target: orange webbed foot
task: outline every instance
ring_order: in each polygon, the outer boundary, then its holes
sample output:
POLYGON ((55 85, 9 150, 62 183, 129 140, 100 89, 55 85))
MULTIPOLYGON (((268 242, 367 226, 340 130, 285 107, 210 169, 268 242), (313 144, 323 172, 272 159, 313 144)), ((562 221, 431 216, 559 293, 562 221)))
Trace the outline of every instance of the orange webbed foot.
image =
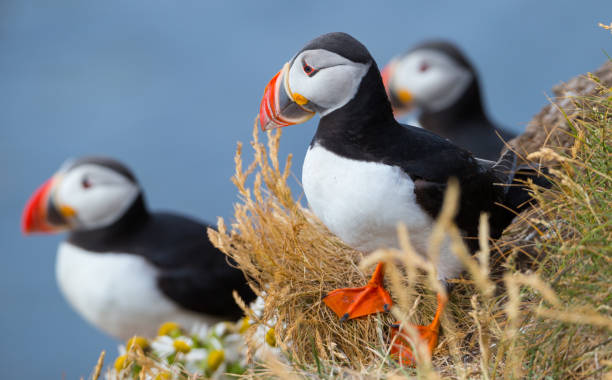
MULTIPOLYGON (((390 351, 391 356, 398 361, 400 365, 415 366, 416 362, 409 340, 409 336, 406 332, 401 331, 398 325, 392 325, 391 334, 391 339, 392 345, 390 351)), ((416 330, 421 341, 427 345, 427 352, 430 358, 438 343, 441 313, 445 306, 446 301, 446 297, 442 295, 437 295, 438 304, 435 316, 431 324, 426 326, 420 325, 412 325, 416 330)))
POLYGON ((342 321, 379 312, 387 312, 392 305, 392 301, 388 292, 384 289, 382 280, 383 278, 384 264, 379 263, 370 281, 364 287, 336 289, 329 293, 323 300, 342 321))
MULTIPOLYGON (((393 325, 391 331, 392 346, 390 352, 391 356, 401 364, 399 365, 410 366, 416 366, 416 361, 410 343, 408 342, 409 338, 408 334, 400 330, 398 325, 393 325)), ((416 329, 420 339, 427 345, 429 357, 431 356, 438 342, 439 333, 439 329, 433 329, 431 325, 424 326, 422 325, 413 325, 412 327, 416 329)))

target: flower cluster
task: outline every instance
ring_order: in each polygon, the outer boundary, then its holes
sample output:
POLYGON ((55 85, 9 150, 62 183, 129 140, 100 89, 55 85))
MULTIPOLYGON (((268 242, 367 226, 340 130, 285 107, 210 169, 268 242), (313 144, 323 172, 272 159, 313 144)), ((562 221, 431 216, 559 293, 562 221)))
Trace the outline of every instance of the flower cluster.
POLYGON ((138 378, 144 371, 144 378, 154 380, 166 380, 181 379, 195 374, 215 379, 229 378, 227 374, 242 374, 246 369, 246 355, 247 347, 243 334, 251 324, 246 316, 237 323, 221 322, 211 327, 203 326, 196 327, 189 334, 175 322, 167 322, 161 325, 158 332, 158 336, 150 340, 143 337, 136 336, 128 340, 125 345, 119 347, 120 356, 115 360, 114 369, 110 373, 110 379, 122 379, 131 376, 138 378), (147 365, 147 360, 155 365, 147 365))

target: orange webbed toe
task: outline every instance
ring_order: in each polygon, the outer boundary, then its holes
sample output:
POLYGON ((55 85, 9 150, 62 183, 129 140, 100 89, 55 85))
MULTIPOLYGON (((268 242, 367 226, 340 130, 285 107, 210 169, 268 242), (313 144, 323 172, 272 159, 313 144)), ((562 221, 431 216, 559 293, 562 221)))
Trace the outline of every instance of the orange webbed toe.
POLYGON ((343 321, 380 312, 387 312, 392 305, 392 300, 388 292, 384 288, 383 283, 384 263, 379 263, 368 284, 363 287, 336 289, 329 293, 323 300, 326 305, 343 321))
POLYGON ((391 298, 388 292, 383 287, 376 287, 367 285, 359 288, 351 288, 337 289, 329 293, 324 299, 325 304, 332 309, 337 316, 343 320, 355 318, 375 313, 388 311, 392 304, 391 298))
MULTIPOLYGON (((397 327, 392 327, 391 332, 391 337, 392 345, 390 351, 391 356, 401 364, 399 365, 410 366, 415 366, 416 362, 412 347, 409 342, 409 335, 401 330, 397 327)), ((428 349, 427 352, 430 357, 438 343, 439 333, 439 329, 435 329, 430 325, 425 326, 419 325, 411 326, 417 330, 420 340, 426 344, 428 349)))
MULTIPOLYGON (((435 315, 431 324, 426 326, 418 325, 411 325, 417 330, 420 340, 426 344, 428 356, 431 356, 438 343, 441 315, 447 300, 446 295, 437 294, 437 307, 435 315)), ((391 330, 391 339, 392 345, 389 353, 402 365, 415 366, 416 362, 409 340, 409 335, 399 329, 399 325, 394 325, 391 330)))

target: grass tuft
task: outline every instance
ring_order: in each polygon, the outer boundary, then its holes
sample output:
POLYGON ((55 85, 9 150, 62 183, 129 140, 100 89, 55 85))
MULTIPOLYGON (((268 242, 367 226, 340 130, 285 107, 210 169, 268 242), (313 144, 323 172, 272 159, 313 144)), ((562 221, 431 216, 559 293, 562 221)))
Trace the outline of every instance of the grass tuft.
POLYGON ((279 346, 298 362, 315 363, 315 356, 321 360, 336 360, 346 363, 364 364, 370 361, 374 354, 368 348, 382 336, 382 326, 389 322, 388 317, 362 319, 340 323, 334 313, 323 304, 322 299, 326 293, 340 286, 357 286, 368 281, 366 276, 357 266, 363 255, 347 246, 327 230, 310 211, 304 208, 295 200, 287 183, 290 173, 291 155, 282 167, 277 156, 281 131, 269 132, 267 145, 260 142, 258 129, 255 125, 253 133, 254 162, 245 169, 243 165, 242 147, 239 143, 235 159, 236 172, 232 179, 238 190, 242 202, 235 205, 234 222, 229 230, 221 218, 218 223, 218 231, 210 229, 209 236, 214 245, 233 258, 250 279, 255 292, 266 299, 262 317, 250 316, 256 323, 250 331, 255 332, 257 324, 265 324, 274 329, 279 346), (253 188, 248 188, 247 182, 250 175, 254 175, 253 188))

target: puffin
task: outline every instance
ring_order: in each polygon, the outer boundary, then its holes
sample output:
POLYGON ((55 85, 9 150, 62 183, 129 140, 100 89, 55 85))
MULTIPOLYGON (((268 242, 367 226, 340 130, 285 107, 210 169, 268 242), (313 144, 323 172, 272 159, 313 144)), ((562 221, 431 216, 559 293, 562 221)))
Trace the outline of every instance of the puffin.
POLYGON ((242 272, 231 265, 224 254, 213 246, 207 238, 206 231, 209 225, 175 213, 149 211, 141 188, 131 170, 117 160, 105 157, 83 157, 75 160, 69 160, 31 196, 23 212, 22 227, 24 234, 68 232, 67 238, 59 245, 56 262, 56 276, 59 287, 68 302, 85 320, 113 337, 124 340, 136 335, 155 336, 158 326, 167 321, 174 321, 187 328, 242 317, 242 312, 233 299, 232 293, 235 289, 245 301, 249 302, 256 298, 242 272))
MULTIPOLYGON (((461 191, 459 208, 455 221, 473 253, 477 248, 477 239, 468 239, 478 235, 479 215, 484 212, 489 214, 491 238, 498 238, 516 214, 527 206, 531 198, 527 188, 515 185, 521 176, 524 180, 529 174, 517 175, 516 155, 508 149, 496 162, 475 157, 472 153, 425 129, 401 124, 395 118, 377 65, 365 46, 349 34, 337 32, 322 35, 307 43, 266 85, 259 109, 260 127, 265 130, 303 123, 316 114, 320 115, 318 126, 306 153, 302 170, 303 189, 309 205, 317 217, 336 235, 353 248, 368 253, 378 248, 399 247, 396 228, 399 222, 407 227, 416 250, 426 257, 429 237, 442 206, 445 190, 450 179, 454 178, 459 182, 461 191)), ((370 281, 364 287, 337 289, 327 294, 323 301, 343 321, 375 313, 388 311, 394 302, 384 287, 384 263, 378 263, 370 281)), ((439 280, 446 284, 465 269, 446 243, 443 247, 435 264, 439 280)), ((441 314, 447 301, 447 295, 438 294, 438 305, 431 325, 416 326, 431 353, 437 344, 441 314)), ((396 342, 391 352, 412 363, 412 353, 408 345, 396 342)))
POLYGON ((401 55, 392 59, 382 70, 383 81, 392 105, 397 116, 415 107, 420 110, 419 121, 420 126, 450 140, 461 147, 470 151, 480 158, 496 160, 507 142, 517 135, 491 121, 486 112, 481 98, 478 74, 473 65, 456 45, 446 41, 430 41, 421 44, 401 55))

